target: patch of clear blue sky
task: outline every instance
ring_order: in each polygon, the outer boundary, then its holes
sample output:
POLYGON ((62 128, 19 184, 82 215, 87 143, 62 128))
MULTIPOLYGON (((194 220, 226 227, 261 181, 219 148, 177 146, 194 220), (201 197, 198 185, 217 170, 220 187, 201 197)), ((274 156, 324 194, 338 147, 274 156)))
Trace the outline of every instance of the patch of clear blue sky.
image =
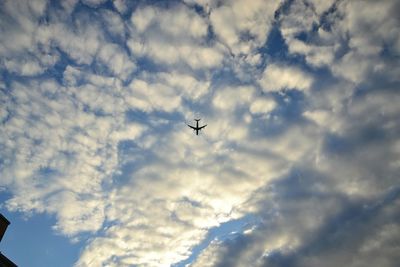
MULTIPOLYGON (((67 237, 56 234, 52 228, 56 223, 56 218, 45 214, 33 214, 28 217, 18 212, 11 212, 5 209, 3 205, 0 208, 0 212, 11 222, 0 244, 0 248, 1 252, 19 266, 38 267, 50 266, 65 267, 73 266, 74 263, 78 258, 83 242, 71 243, 67 237)), ((7 191, 0 191, 0 203, 2 204, 12 196, 7 191)))

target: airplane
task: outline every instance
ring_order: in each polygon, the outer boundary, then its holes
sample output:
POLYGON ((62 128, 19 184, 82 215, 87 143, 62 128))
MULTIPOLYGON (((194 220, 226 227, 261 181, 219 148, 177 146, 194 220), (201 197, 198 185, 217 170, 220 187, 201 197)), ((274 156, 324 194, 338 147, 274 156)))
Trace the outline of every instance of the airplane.
POLYGON ((196 126, 192 126, 188 124, 187 125, 191 128, 196 131, 196 135, 198 135, 198 132, 202 129, 206 127, 208 125, 204 125, 200 127, 199 128, 199 123, 197 123, 201 120, 199 119, 194 119, 196 122, 196 126))

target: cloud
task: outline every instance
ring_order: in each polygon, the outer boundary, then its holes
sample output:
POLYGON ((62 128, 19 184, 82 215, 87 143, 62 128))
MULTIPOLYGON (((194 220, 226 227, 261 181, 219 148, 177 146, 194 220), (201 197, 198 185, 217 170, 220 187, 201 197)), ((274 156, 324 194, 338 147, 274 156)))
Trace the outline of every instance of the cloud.
POLYGON ((17 61, 6 60, 4 63, 5 67, 6 68, 11 72, 18 73, 24 76, 29 76, 39 74, 43 72, 43 69, 38 62, 34 61, 35 60, 25 62, 17 61))
POLYGON ((168 65, 186 65, 195 70, 213 68, 221 66, 223 56, 223 52, 219 46, 207 42, 207 33, 208 25, 204 18, 195 12, 182 5, 177 5, 170 9, 162 9, 149 6, 137 9, 131 16, 132 27, 130 40, 128 42, 128 46, 133 54, 139 57, 148 57, 156 63, 168 65))
POLYGON ((123 14, 127 12, 128 11, 128 7, 127 2, 126 0, 117 0, 113 1, 113 3, 114 7, 118 10, 117 11, 123 14))
POLYGON ((259 98, 261 99, 257 99, 251 104, 250 108, 250 112, 253 114, 266 114, 270 112, 277 106, 276 102, 271 99, 265 98, 259 98))
POLYGON ((279 91, 283 89, 296 89, 300 90, 305 91, 309 90, 312 84, 313 80, 311 76, 300 69, 295 67, 288 66, 288 67, 272 64, 267 66, 260 80, 260 84, 264 91, 279 91))
POLYGON ((114 75, 121 78, 121 80, 126 80, 136 69, 136 65, 118 45, 108 44, 103 46, 99 49, 97 59, 101 61, 101 65, 108 67, 114 75))
POLYGON ((395 1, 389 1, 382 5, 369 1, 365 3, 360 1, 355 1, 351 3, 335 2, 327 10, 328 4, 321 5, 320 1, 309 4, 297 2, 290 7, 289 14, 282 17, 282 32, 290 52, 304 55, 307 62, 317 67, 326 66, 335 74, 355 83, 360 82, 372 73, 384 73, 386 69, 381 54, 384 49, 393 53, 398 54, 397 41, 399 37, 395 30, 399 23, 392 14, 399 8, 395 1), (298 38, 302 34, 307 35, 307 41, 298 38), (314 24, 318 30, 313 31, 314 24), (380 14, 375 17, 371 14, 380 14), (313 9, 318 10, 316 14, 313 9), (299 14, 309 14, 304 16, 299 14), (325 8, 326 13, 322 12, 325 8))
POLYGON ((11 88, 11 94, 15 100, 15 105, 8 108, 8 113, 14 114, 8 120, 2 133, 4 142, 7 147, 2 157, 6 159, 4 173, 5 177, 13 177, 13 179, 4 179, 3 184, 15 190, 14 197, 6 203, 9 208, 19 210, 57 213, 59 220, 57 229, 66 234, 73 235, 83 231, 94 231, 100 228, 105 218, 101 214, 103 203, 102 199, 101 184, 106 176, 111 175, 117 163, 117 143, 126 138, 133 139, 141 134, 145 128, 139 124, 118 126, 117 120, 106 116, 101 118, 83 110, 83 105, 88 105, 94 110, 100 108, 106 112, 119 112, 112 110, 107 110, 107 96, 96 95, 90 94, 90 90, 94 90, 91 85, 80 87, 75 96, 71 96, 76 88, 66 88, 51 80, 40 81, 27 84, 14 83, 11 88), (37 88, 33 92, 30 88, 37 88), (81 223, 84 219, 88 223, 81 223), (28 126, 30 131, 25 132, 28 126))
MULTIPOLYGON (((223 165, 212 164, 215 159, 209 157, 204 143, 196 144, 196 149, 192 150, 192 134, 181 131, 170 136, 164 141, 155 143, 157 157, 163 161, 148 164, 128 176, 129 186, 125 186, 112 192, 109 203, 121 203, 117 205, 110 205, 106 210, 107 218, 117 223, 106 231, 104 237, 99 237, 86 249, 78 263, 83 265, 106 263, 125 266, 124 257, 130 251, 135 251, 130 260, 130 264, 169 265, 183 260, 189 255, 188 250, 203 239, 208 229, 233 218, 238 218, 243 215, 233 209, 245 201, 255 189, 266 182, 266 177, 254 174, 260 174, 269 171, 282 172, 281 166, 272 158, 251 155, 242 153, 228 161, 222 161, 223 165), (112 246, 112 253, 105 253, 112 246), (248 168, 251 162, 253 171, 248 168), (119 238, 126 241, 118 243, 119 238), (102 257, 93 257, 94 253, 102 257), (158 240, 155 244, 154 237, 158 240)), ((225 155, 224 151, 215 148, 216 157, 225 155)))
POLYGON ((113 1, 112 5, 101 1, 67 2, 57 5, 52 2, 8 2, 1 3, 0 36, 0 72, 4 79, 0 84, 0 117, 2 124, 0 135, 0 185, 12 194, 3 207, 26 214, 45 213, 56 216, 53 230, 74 240, 85 239, 75 266, 169 266, 187 261, 192 266, 317 266, 333 264, 395 266, 399 253, 395 244, 399 240, 397 219, 399 211, 398 175, 400 166, 398 87, 399 64, 396 60, 399 41, 397 11, 399 6, 396 2, 294 1, 282 2, 206 1, 132 4, 126 1, 113 1), (247 216, 255 217, 254 222, 239 226, 236 232, 223 237, 219 236, 226 223, 239 221, 247 216), (207 127, 196 137, 186 124, 199 117, 207 127), (279 55, 269 54, 269 45, 279 47, 279 55))
MULTIPOLYGON (((126 32, 124 20, 118 15, 120 14, 113 12, 109 10, 102 10, 102 18, 105 22, 108 30, 113 36, 118 37, 122 39, 125 39, 126 32)), ((115 0, 114 3, 116 2, 115 0)))
POLYGON ((215 96, 213 100, 213 105, 218 108, 224 110, 233 110, 235 109, 241 104, 249 103, 253 97, 254 92, 254 88, 252 87, 234 87, 232 88, 220 89, 215 96))
POLYGON ((262 1, 255 1, 250 5, 245 1, 231 1, 218 6, 216 5, 211 7, 210 14, 210 19, 215 33, 220 41, 227 46, 234 55, 238 55, 242 54, 246 55, 254 53, 256 48, 262 46, 266 40, 269 31, 272 23, 274 12, 278 7, 279 1, 268 2, 262 1))
POLYGON ((11 72, 29 76, 42 73, 46 69, 46 65, 54 65, 54 61, 58 56, 55 54, 47 54, 48 59, 40 57, 45 62, 42 62, 32 54, 38 53, 42 52, 35 46, 36 32, 38 25, 38 19, 43 16, 46 9, 46 1, 37 1, 14 3, 11 0, 6 2, 2 3, 2 20, 1 35, 8 37, 6 38, 1 38, 0 48, 1 66, 11 72))
POLYGON ((209 92, 210 82, 207 78, 205 79, 198 78, 192 75, 178 72, 171 73, 162 73, 158 74, 158 79, 163 82, 164 82, 170 86, 177 89, 186 99, 197 100, 204 96, 209 92))
POLYGON ((258 225, 250 230, 233 236, 223 241, 214 241, 198 258, 193 266, 208 266, 207 262, 212 262, 211 266, 242 266, 246 265, 263 266, 318 266, 322 264, 329 266, 342 262, 351 266, 368 265, 370 261, 388 266, 395 266, 397 258, 396 254, 397 248, 392 247, 391 242, 397 242, 399 237, 397 233, 389 237, 383 233, 394 232, 396 217, 399 211, 398 204, 399 200, 398 188, 386 192, 375 197, 357 198, 351 195, 344 196, 336 190, 329 189, 332 184, 328 173, 324 180, 320 174, 298 169, 285 178, 271 183, 257 194, 254 198, 256 205, 259 209, 257 213, 262 219, 258 225), (372 239, 377 238, 376 243, 372 239))

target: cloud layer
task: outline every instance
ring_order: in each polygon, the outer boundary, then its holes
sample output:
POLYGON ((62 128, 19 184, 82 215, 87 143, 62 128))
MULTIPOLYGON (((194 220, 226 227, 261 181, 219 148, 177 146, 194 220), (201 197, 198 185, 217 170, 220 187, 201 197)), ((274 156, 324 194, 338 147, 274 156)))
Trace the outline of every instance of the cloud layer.
POLYGON ((394 266, 399 262, 400 162, 399 85, 400 22, 397 17, 400 7, 396 1, 225 1, 192 0, 180 2, 135 3, 127 1, 66 1, 59 3, 43 1, 6 1, 0 4, 0 120, 0 186, 13 195, 4 205, 7 209, 27 213, 48 213, 56 216, 55 231, 74 240, 87 238, 75 266, 172 266, 187 261, 194 266, 394 266), (256 219, 228 236, 217 236, 223 226, 251 215, 256 219), (185 124, 200 116, 208 126, 196 137, 185 124), (217 238, 204 243, 216 231, 217 238))

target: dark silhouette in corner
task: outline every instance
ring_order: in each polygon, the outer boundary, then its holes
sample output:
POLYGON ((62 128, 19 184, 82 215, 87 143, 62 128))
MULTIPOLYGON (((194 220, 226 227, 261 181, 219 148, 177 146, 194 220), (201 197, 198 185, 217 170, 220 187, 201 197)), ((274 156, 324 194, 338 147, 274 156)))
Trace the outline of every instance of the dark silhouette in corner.
MULTIPOLYGON (((0 216, 0 242, 7 228, 10 223, 1 213, 0 216)), ((17 265, 15 264, 0 252, 0 267, 17 267, 17 265)))
POLYGON ((207 126, 207 124, 199 127, 199 123, 200 119, 194 119, 196 122, 196 126, 192 126, 188 124, 187 125, 195 131, 196 131, 196 135, 198 135, 199 131, 207 126))

